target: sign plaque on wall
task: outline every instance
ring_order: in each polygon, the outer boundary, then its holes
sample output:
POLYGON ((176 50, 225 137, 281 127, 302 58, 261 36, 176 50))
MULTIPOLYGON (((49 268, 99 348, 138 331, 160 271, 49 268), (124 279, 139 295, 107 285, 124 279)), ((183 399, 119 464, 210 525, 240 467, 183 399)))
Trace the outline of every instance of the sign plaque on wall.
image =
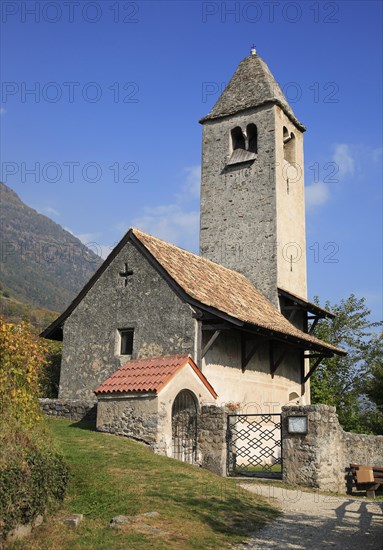
POLYGON ((291 434, 307 434, 308 430, 308 420, 307 416, 289 416, 287 420, 288 420, 288 426, 287 424, 288 433, 291 434))

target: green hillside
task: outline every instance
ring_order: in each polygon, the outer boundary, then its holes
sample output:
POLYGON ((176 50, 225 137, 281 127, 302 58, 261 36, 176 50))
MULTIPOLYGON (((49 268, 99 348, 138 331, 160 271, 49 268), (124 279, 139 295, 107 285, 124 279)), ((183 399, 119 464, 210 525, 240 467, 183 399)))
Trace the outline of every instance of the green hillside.
MULTIPOLYGON (((16 193, 6 185, 0 182, 1 253, 0 262, 0 281, 4 292, 10 295, 16 302, 28 304, 34 308, 39 308, 61 312, 72 301, 79 291, 102 263, 102 259, 92 252, 77 238, 47 217, 39 213, 22 202, 16 193)), ((5 312, 16 305, 2 299, 2 308, 5 312)))

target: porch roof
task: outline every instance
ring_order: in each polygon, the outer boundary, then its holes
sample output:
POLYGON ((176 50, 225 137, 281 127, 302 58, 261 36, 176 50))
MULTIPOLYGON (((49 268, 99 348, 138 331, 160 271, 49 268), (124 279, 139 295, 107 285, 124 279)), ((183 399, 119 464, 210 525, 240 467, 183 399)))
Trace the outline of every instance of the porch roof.
POLYGON ((93 392, 97 395, 115 393, 144 392, 152 392, 157 393, 174 377, 176 373, 187 365, 189 365, 215 399, 217 394, 206 378, 197 367, 189 355, 183 354, 147 358, 133 359, 129 361, 122 367, 116 371, 93 392))

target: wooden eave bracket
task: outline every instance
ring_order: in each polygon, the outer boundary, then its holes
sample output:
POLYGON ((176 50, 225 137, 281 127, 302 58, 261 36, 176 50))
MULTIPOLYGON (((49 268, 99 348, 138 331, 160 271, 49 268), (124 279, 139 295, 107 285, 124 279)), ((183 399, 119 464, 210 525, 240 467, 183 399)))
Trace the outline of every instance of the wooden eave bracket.
POLYGON ((318 367, 323 359, 327 357, 330 357, 332 355, 317 353, 319 354, 312 354, 306 355, 303 357, 308 358, 316 358, 315 362, 308 372, 304 377, 303 382, 306 383, 318 367))
POLYGON ((201 358, 203 358, 212 346, 219 336, 221 332, 221 330, 216 330, 202 350, 202 354, 201 358))
POLYGON ((253 344, 248 353, 246 353, 246 344, 248 340, 245 333, 241 333, 241 368, 242 372, 245 372, 247 366, 251 359, 252 359, 258 348, 260 343, 259 339, 255 339, 257 340, 251 339, 251 340, 253 344))
POLYGON ((324 318, 323 317, 317 316, 308 316, 308 320, 313 319, 313 321, 308 331, 309 334, 311 334, 314 330, 320 319, 324 318))
POLYGON ((270 362, 270 373, 272 378, 274 378, 275 373, 278 368, 289 351, 291 351, 292 347, 288 345, 285 346, 282 351, 279 357, 275 361, 274 352, 274 347, 273 342, 270 342, 269 352, 270 362))

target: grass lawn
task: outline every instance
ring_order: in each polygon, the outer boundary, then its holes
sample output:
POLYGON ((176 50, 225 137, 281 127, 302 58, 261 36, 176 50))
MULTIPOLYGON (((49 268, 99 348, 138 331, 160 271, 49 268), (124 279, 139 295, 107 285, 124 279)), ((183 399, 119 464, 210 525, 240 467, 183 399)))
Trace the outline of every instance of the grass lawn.
POLYGON ((260 498, 239 488, 234 480, 221 478, 203 469, 156 455, 142 444, 125 438, 90 431, 87 426, 57 419, 48 419, 48 424, 59 447, 64 454, 71 470, 71 478, 66 499, 61 509, 52 516, 47 517, 43 525, 35 530, 31 537, 13 544, 9 548, 38 549, 98 549, 103 550, 126 549, 204 549, 217 548, 222 549, 246 539, 246 535, 277 517, 278 512, 260 498), (137 515, 152 511, 159 512, 158 516, 143 519, 118 530, 109 528, 109 521, 116 515, 137 515), (84 520, 77 530, 72 530, 60 522, 60 516, 73 513, 84 513, 84 520))
POLYGON ((266 476, 270 475, 274 475, 282 477, 282 464, 275 464, 267 467, 260 465, 255 466, 251 465, 247 465, 242 467, 241 465, 237 465, 235 471, 235 475, 239 475, 243 474, 243 475, 255 473, 263 474, 266 476))

